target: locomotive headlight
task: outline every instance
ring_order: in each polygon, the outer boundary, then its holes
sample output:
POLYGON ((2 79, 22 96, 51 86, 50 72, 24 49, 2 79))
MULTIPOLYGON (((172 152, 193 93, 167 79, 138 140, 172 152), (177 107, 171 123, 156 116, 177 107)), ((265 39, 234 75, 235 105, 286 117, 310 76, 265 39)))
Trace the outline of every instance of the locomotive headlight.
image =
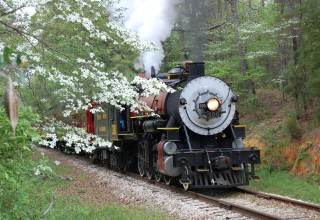
POLYGON ((219 99, 218 101, 216 98, 212 98, 207 101, 207 106, 208 110, 213 111, 219 110, 218 109, 220 105, 219 99))

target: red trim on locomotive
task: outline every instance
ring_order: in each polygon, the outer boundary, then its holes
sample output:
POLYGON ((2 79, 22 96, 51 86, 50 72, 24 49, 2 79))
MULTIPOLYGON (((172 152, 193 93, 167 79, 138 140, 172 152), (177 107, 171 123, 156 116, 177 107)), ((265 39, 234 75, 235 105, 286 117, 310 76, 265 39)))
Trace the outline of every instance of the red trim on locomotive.
POLYGON ((157 163, 158 167, 158 171, 162 173, 165 173, 164 166, 164 157, 163 146, 165 142, 164 141, 160 141, 157 146, 158 154, 158 159, 157 163))
POLYGON ((150 78, 150 76, 145 73, 140 73, 136 75, 139 76, 141 78, 151 79, 150 78))

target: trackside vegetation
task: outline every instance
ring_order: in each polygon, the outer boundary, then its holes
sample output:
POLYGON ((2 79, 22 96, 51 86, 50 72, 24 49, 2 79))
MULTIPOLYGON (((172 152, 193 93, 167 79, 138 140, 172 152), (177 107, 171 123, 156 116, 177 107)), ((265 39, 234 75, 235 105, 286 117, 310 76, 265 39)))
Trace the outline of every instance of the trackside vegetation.
POLYGON ((265 169, 258 168, 257 172, 261 180, 257 181, 250 181, 250 186, 246 187, 254 190, 263 192, 276 194, 314 203, 320 204, 319 193, 320 189, 319 185, 315 182, 311 182, 306 179, 300 178, 290 173, 284 171, 276 170, 271 172, 265 169))
POLYGON ((38 135, 33 126, 39 122, 39 116, 33 113, 30 108, 20 109, 19 114, 19 121, 16 132, 16 136, 14 138, 10 123, 3 107, 0 107, 0 206, 0 219, 8 220, 15 219, 167 219, 169 218, 157 211, 152 211, 130 205, 121 205, 113 203, 109 204, 104 204, 100 207, 95 206, 86 201, 82 201, 77 195, 73 196, 64 196, 57 193, 57 189, 68 187, 68 180, 63 180, 58 176, 64 176, 68 170, 61 166, 57 166, 38 151, 31 141, 32 137, 38 135), (52 208, 48 208, 52 202, 52 208))

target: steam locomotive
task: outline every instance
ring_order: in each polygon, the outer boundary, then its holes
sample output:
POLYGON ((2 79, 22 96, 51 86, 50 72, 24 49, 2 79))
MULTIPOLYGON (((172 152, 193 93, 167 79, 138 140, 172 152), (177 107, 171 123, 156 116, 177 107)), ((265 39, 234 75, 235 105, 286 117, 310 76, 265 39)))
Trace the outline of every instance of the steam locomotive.
POLYGON ((87 116, 87 129, 113 144, 98 148, 94 152, 94 161, 125 170, 130 169, 138 171, 140 175, 170 184, 174 181, 182 185, 185 190, 192 188, 226 188, 249 184, 249 178, 254 176, 254 165, 260 163, 260 150, 253 148, 245 149, 242 140, 245 136, 245 125, 239 124, 239 114, 236 109, 237 96, 233 94, 229 85, 217 78, 204 75, 204 62, 195 63, 188 63, 184 66, 177 66, 166 74, 158 75, 165 83, 175 89, 175 93, 161 93, 157 95, 146 97, 141 97, 139 101, 144 101, 158 116, 151 115, 144 112, 140 114, 132 113, 129 106, 125 106, 125 110, 121 112, 110 105, 101 105, 104 111, 93 115, 88 111, 87 116))

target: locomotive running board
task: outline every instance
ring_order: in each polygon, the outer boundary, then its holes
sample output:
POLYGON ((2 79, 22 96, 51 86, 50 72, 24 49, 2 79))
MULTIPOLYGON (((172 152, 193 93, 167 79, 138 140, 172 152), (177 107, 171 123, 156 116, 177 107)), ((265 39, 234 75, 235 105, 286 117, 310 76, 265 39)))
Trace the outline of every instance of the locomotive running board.
POLYGON ((191 180, 188 178, 186 179, 179 179, 179 182, 182 184, 191 184, 191 180))
POLYGON ((210 170, 208 169, 196 169, 197 172, 208 172, 210 170))
POLYGON ((232 170, 237 171, 242 171, 245 170, 241 167, 231 167, 232 170))

